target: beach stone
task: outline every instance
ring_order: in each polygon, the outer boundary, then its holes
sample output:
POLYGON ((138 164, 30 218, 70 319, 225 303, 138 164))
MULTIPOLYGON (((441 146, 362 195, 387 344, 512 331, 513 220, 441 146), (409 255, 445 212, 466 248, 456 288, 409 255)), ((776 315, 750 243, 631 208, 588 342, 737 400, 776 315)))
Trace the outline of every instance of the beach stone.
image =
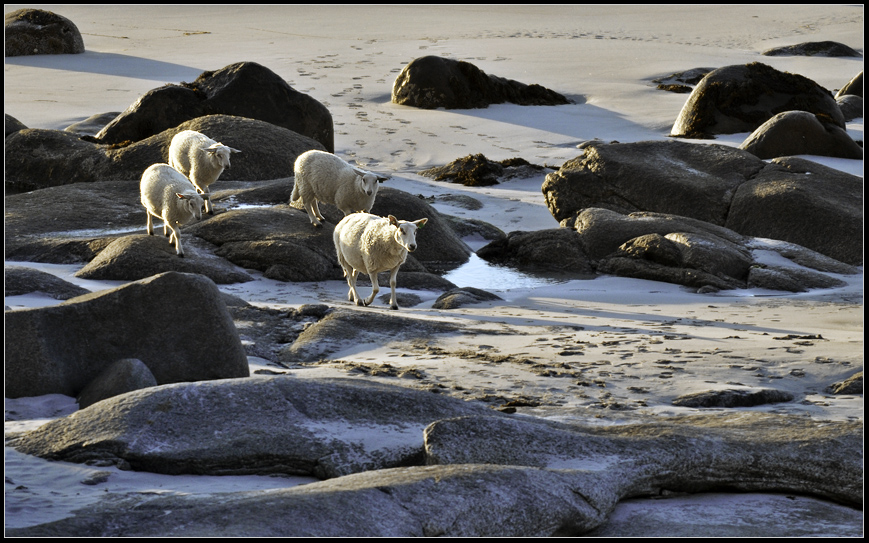
POLYGON ((184 273, 196 273, 207 277, 218 284, 242 283, 253 280, 251 276, 226 260, 213 255, 215 247, 198 238, 190 238, 182 232, 185 258, 179 258, 167 238, 159 234, 161 229, 157 226, 155 235, 139 234, 120 237, 101 250, 97 256, 74 275, 78 278, 100 280, 115 280, 134 281, 167 271, 174 271, 184 273))
POLYGON ((519 177, 530 177, 542 173, 546 168, 531 164, 520 158, 513 158, 500 161, 491 161, 481 154, 476 154, 457 159, 449 164, 420 171, 419 175, 429 177, 437 181, 445 180, 467 186, 488 186, 497 184, 503 180, 519 177))
POLYGON ((760 388, 762 389, 731 389, 702 391, 681 395, 672 400, 673 405, 684 407, 700 408, 715 407, 724 408, 751 407, 768 404, 793 401, 794 397, 791 393, 774 389, 760 388))
POLYGON ((844 117, 846 121, 851 121, 858 118, 863 118, 863 97, 847 94, 836 98, 837 103, 842 111, 844 117))
POLYGON ((55 306, 5 312, 5 394, 10 398, 51 394, 63 394, 75 397, 109 365, 120 359, 137 358, 146 364, 160 384, 248 376, 249 366, 235 327, 216 286, 211 280, 201 275, 166 272, 143 280, 73 298, 55 306))
POLYGON ((500 77, 488 75, 473 64, 463 61, 433 56, 425 56, 416 59, 407 64, 395 80, 392 91, 392 103, 425 109, 458 109, 485 108, 492 104, 508 102, 523 105, 557 105, 571 103, 568 99, 553 91, 536 84, 529 85, 500 77))
POLYGON ((597 475, 601 486, 583 488, 583 495, 597 504, 613 504, 624 498, 659 495, 664 490, 675 492, 708 492, 725 488, 742 491, 798 492, 858 507, 862 502, 862 421, 816 421, 800 416, 741 411, 730 414, 681 415, 644 422, 610 425, 559 423, 537 419, 467 417, 438 420, 425 430, 426 465, 491 464, 580 471, 597 475))
POLYGON ((753 131, 773 116, 784 111, 799 110, 829 117, 831 123, 844 129, 844 118, 830 92, 811 80, 800 75, 779 71, 765 64, 756 62, 748 64, 722 67, 711 72, 695 87, 673 125, 670 135, 674 137, 699 138, 710 138, 717 134, 726 134, 753 131))
POLYGON ((747 287, 794 292, 803 292, 815 289, 835 288, 845 286, 845 282, 825 274, 811 270, 773 266, 765 266, 755 265, 749 271, 747 282, 747 287))
POLYGON ((580 274, 593 274, 594 270, 576 232, 572 229, 557 228, 531 232, 513 231, 503 238, 491 242, 477 251, 477 256, 489 262, 511 266, 523 269, 540 269, 548 271, 562 271, 580 274))
MULTIPOLYGON (((171 84, 149 91, 95 135, 98 142, 109 144, 131 141, 135 142, 176 127, 183 122, 202 116, 219 114, 260 120, 289 130, 319 142, 325 151, 334 152, 334 134, 332 118, 327 108, 315 99, 292 88, 274 72, 256 62, 238 62, 215 71, 205 71, 192 83, 171 84)), ((231 146, 236 144, 218 137, 219 141, 231 146)))
POLYGON ((81 34, 75 24, 67 18, 50 11, 26 8, 10 12, 5 15, 4 35, 5 41, 5 57, 50 54, 77 54, 85 52, 85 48, 81 34))
POLYGON ((814 155, 853 159, 863 159, 863 150, 848 134, 845 130, 829 122, 828 118, 803 111, 787 111, 774 116, 755 130, 739 147, 764 160, 783 156, 800 155, 814 155))
POLYGON ((863 98, 863 71, 861 71, 836 93, 835 97, 838 98, 847 95, 854 95, 863 98))
POLYGON ((4 296, 14 296, 40 292, 58 300, 65 300, 89 293, 90 291, 59 278, 55 275, 26 267, 4 265, 4 296))
POLYGON ((5 114, 5 128, 4 137, 8 136, 13 133, 27 128, 26 126, 14 117, 8 114, 5 114))
POLYGON ((771 48, 761 53, 763 56, 810 56, 833 57, 863 57, 860 53, 848 46, 838 42, 830 41, 821 41, 819 42, 806 42, 794 45, 771 48))
POLYGON ((71 132, 80 135, 94 136, 108 124, 118 116, 122 112, 108 112, 95 114, 83 120, 72 124, 64 128, 64 131, 71 132))
POLYGON ((491 410, 484 405, 414 389, 356 379, 301 379, 294 376, 278 375, 170 384, 133 391, 98 402, 69 416, 52 421, 34 431, 19 434, 5 445, 48 460, 107 465, 124 465, 134 470, 174 475, 185 474, 214 475, 309 475, 324 479, 361 472, 422 463, 423 431, 431 422, 447 417, 490 414, 491 410))
MULTIPOLYGON (((224 115, 212 115, 196 118, 137 142, 114 145, 95 144, 90 137, 60 130, 28 129, 15 132, 5 139, 6 176, 5 183, 7 194, 16 194, 54 186, 110 180, 121 180, 136 183, 136 193, 142 174, 153 163, 168 163, 168 151, 173 135, 184 130, 198 131, 242 151, 233 158, 232 167, 221 174, 224 179, 247 180, 271 180, 293 176, 294 158, 310 149, 324 150, 319 142, 284 128, 260 120, 224 115)), ((221 183, 220 179, 212 188, 217 191, 221 183)))
POLYGON ((843 381, 832 384, 827 390, 830 394, 863 394, 863 373, 861 370, 843 381))
POLYGON ((447 291, 436 299, 432 306, 433 309, 456 309, 463 306, 492 301, 498 301, 503 299, 498 296, 478 288, 470 287, 463 287, 447 291))
POLYGON ((148 368, 140 359, 122 359, 110 365, 85 387, 76 399, 81 410, 102 400, 131 391, 158 385, 156 379, 148 368))

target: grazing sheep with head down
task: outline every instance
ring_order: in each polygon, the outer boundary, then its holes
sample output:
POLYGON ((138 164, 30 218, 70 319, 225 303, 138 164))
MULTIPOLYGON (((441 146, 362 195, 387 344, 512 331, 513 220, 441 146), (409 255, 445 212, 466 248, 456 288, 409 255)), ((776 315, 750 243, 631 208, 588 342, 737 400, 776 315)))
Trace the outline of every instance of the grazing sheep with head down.
POLYGON ((213 209, 210 199, 209 185, 213 184, 225 169, 230 167, 230 154, 242 152, 219 143, 196 131, 186 130, 175 135, 170 143, 169 154, 169 165, 188 177, 203 196, 206 207, 206 212, 213 215, 213 209))
POLYGON ((414 221, 399 221, 392 215, 386 218, 366 213, 354 213, 344 217, 335 227, 333 238, 339 263, 342 267, 349 286, 348 299, 361 306, 371 305, 379 289, 377 274, 384 271, 391 270, 390 283, 391 290, 390 309, 398 309, 396 298, 396 279, 399 268, 406 260, 408 252, 412 252, 417 248, 416 239, 417 229, 423 227, 429 219, 425 218, 414 221), (368 273, 372 284, 372 294, 363 301, 356 292, 356 277, 359 272, 368 273))
POLYGON ((369 212, 374 203, 379 183, 387 179, 387 177, 362 170, 349 164, 340 158, 330 153, 317 150, 312 150, 304 153, 297 158, 294 165, 295 180, 290 202, 301 199, 312 225, 319 228, 324 219, 320 213, 317 201, 334 205, 346 215, 359 211, 369 212))
POLYGON ((149 235, 153 235, 152 216, 160 218, 164 221, 163 231, 165 236, 169 236, 170 243, 176 247, 176 255, 184 257, 178 226, 185 224, 194 218, 200 221, 202 214, 203 198, 198 194, 195 186, 182 174, 167 164, 161 164, 151 165, 143 174, 140 184, 141 201, 147 212, 147 231, 149 235), (167 232, 171 228, 171 235, 167 232))

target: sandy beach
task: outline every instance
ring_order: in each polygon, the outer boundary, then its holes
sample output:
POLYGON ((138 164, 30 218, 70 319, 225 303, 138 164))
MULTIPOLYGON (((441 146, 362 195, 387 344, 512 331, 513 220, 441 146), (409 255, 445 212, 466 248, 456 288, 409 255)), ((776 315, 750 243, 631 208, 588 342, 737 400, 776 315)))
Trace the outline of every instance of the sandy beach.
MULTIPOLYGON (((9 57, 4 65, 4 111, 31 128, 60 129, 98 113, 124 110, 142 94, 163 84, 194 80, 200 73, 241 61, 259 62, 328 107, 334 119, 336 155, 364 167, 391 175, 388 186, 426 197, 440 213, 485 221, 505 231, 557 228, 539 189, 545 174, 478 189, 432 180, 417 172, 478 152, 495 161, 515 157, 554 168, 584 152, 576 146, 591 139, 625 142, 666 139, 687 95, 659 91, 651 80, 688 69, 760 62, 807 77, 834 92, 863 69, 862 58, 760 57, 767 48, 810 41, 835 40, 863 52, 863 6, 299 6, 5 6, 6 13, 22 7, 40 7, 70 18, 81 31, 87 51, 80 55, 9 57), (470 61, 487 73, 551 88, 575 101, 570 105, 537 107, 502 104, 475 110, 421 110, 389 102, 394 79, 409 61, 428 54, 470 61), (473 211, 457 204, 454 195, 469 195, 483 204, 473 211)), ((449 310, 431 309, 437 293, 414 290, 422 303, 400 309, 403 316, 456 322, 473 333, 434 336, 428 341, 359 343, 305 368, 285 369, 250 356, 251 372, 289 373, 299 377, 343 376, 429 389, 467 400, 519 405, 522 413, 554 419, 586 419, 608 424, 698 411, 671 404, 677 396, 704 390, 772 387, 792 393, 796 400, 744 409, 802 415, 818 420, 863 420, 863 395, 831 395, 825 389, 863 369, 863 274, 839 276, 848 286, 796 294, 776 291, 736 290, 703 295, 673 284, 605 276, 592 279, 533 276, 486 264, 474 256, 469 263, 445 276, 455 284, 488 290, 503 299, 449 310)), ((61 518, 107 494, 188 492, 199 493, 278 487, 310 481, 304 478, 159 476, 113 469, 105 484, 80 485, 95 469, 82 465, 43 461, 6 448, 5 527, 25 527, 61 518)), ((263 307, 286 308, 312 303, 349 307, 345 282, 283 283, 250 271, 256 281, 220 286, 221 290, 263 307)), ((725 496, 698 496, 688 503, 656 504, 659 514, 686 529, 649 528, 643 535, 671 535, 714 534, 701 520, 714 510, 725 526, 747 499, 771 510, 780 507, 777 495, 751 494, 738 502, 725 496)), ((27 429, 77 410, 74 397, 51 396, 5 400, 6 431, 27 429)), ((794 527, 791 533, 758 527, 758 535, 862 536, 862 512, 838 506, 849 520, 794 527)), ((73 275, 82 266, 7 262, 39 269, 96 292, 121 282, 80 280, 73 275)), ((60 302, 39 294, 5 297, 6 308, 39 307, 60 302)), ((806 156, 802 157, 862 177, 864 161, 806 156)), ((749 134, 719 136, 714 143, 737 147, 749 134)), ((637 522, 628 503, 611 524, 637 522)), ((846 124, 854 140, 863 141, 863 119, 846 124)), ((389 306, 379 301, 361 311, 384 312, 389 306)), ((471 249, 480 249, 486 240, 466 238, 471 249)), ((782 258, 769 250, 770 262, 782 258)))

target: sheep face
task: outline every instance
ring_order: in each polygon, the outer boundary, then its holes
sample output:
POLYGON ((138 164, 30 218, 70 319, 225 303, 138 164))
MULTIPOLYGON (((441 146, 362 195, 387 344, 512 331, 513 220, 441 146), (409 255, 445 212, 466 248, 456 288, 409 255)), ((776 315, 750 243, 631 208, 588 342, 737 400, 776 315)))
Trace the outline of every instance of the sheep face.
POLYGON ((366 195, 372 197, 376 195, 379 185, 379 178, 377 175, 370 173, 362 173, 357 171, 356 183, 359 190, 366 195))
POLYGON ((179 205, 197 220, 201 220, 202 212, 203 198, 197 194, 191 194, 175 193, 179 200, 179 205))
POLYGON ((241 152, 238 150, 219 143, 216 143, 204 149, 208 154, 209 157, 219 168, 224 169, 230 168, 231 163, 230 160, 231 153, 241 152))
POLYGON ((420 219, 416 221, 398 221, 394 216, 389 215, 390 224, 396 227, 396 231, 393 235, 395 241, 409 252, 413 252, 417 249, 416 238, 417 230, 422 227, 427 223, 427 218, 420 219))

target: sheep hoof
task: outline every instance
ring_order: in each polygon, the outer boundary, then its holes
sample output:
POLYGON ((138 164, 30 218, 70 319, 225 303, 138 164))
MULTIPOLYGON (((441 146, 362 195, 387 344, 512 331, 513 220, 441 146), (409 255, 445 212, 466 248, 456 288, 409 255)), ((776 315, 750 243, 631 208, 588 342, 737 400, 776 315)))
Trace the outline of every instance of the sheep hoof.
POLYGON ((395 304, 394 304, 390 306, 390 309, 393 310, 397 310, 399 309, 397 305, 395 304))
POLYGON ((178 256, 180 258, 184 258, 185 255, 183 253, 179 253, 178 256))
POLYGON ((360 299, 361 300, 357 300, 356 303, 357 306, 361 306, 363 307, 367 305, 364 301, 360 299))

